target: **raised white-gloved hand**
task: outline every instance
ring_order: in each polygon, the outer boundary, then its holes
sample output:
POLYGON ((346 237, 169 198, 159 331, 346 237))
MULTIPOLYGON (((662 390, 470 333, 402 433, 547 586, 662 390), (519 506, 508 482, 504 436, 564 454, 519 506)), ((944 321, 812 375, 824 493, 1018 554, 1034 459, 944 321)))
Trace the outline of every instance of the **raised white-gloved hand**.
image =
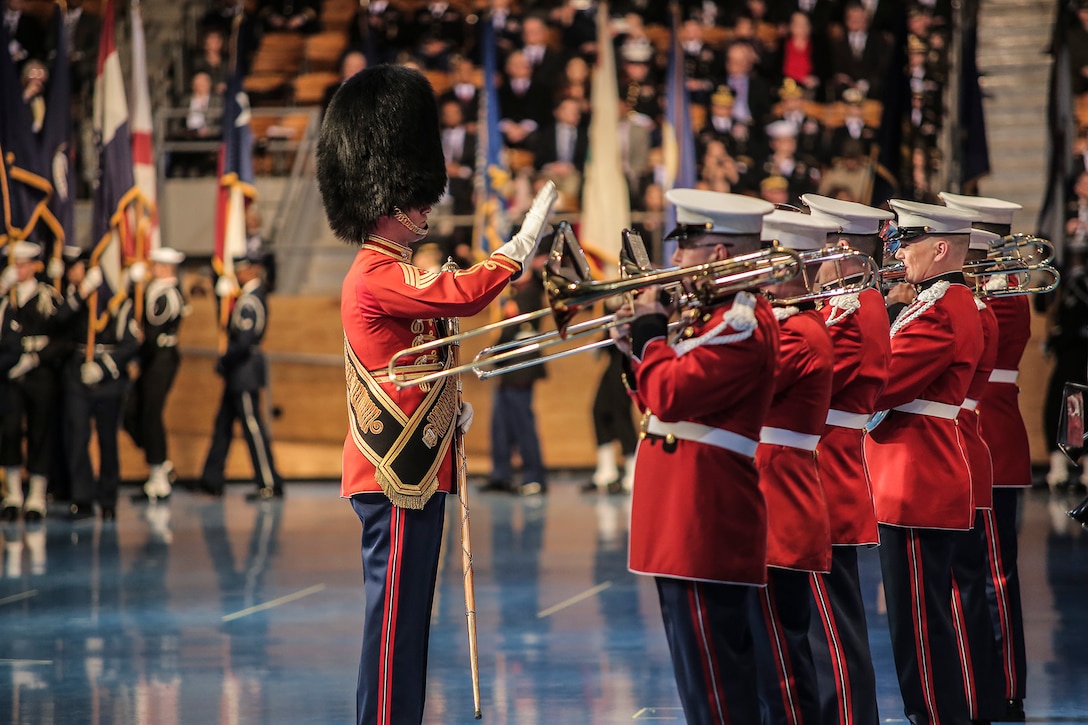
POLYGON ((147 278, 148 268, 146 263, 141 260, 137 260, 128 267, 129 279, 134 283, 138 284, 142 282, 147 278))
POLYGON ((83 384, 90 386, 99 382, 103 379, 104 375, 102 368, 96 363, 92 361, 87 361, 81 364, 80 373, 83 384))
POLYGON ((469 430, 473 421, 474 415, 474 410, 472 405, 467 401, 462 401, 461 409, 457 421, 457 426, 462 434, 466 434, 469 430))
POLYGON ((93 293, 103 284, 103 276, 101 268, 98 266, 87 268, 84 278, 80 283, 78 289, 79 295, 84 299, 88 298, 93 293))
POLYGON ((0 272, 0 295, 6 294, 17 281, 18 273, 16 267, 13 265, 9 265, 0 272))
POLYGON ((63 260, 56 257, 50 257, 47 263, 46 270, 47 277, 52 280, 58 280, 64 275, 65 267, 63 260))
POLYGON ((38 366, 39 360, 37 353, 23 353, 15 365, 8 371, 8 378, 14 380, 20 378, 31 370, 38 366))
POLYGON ((546 221, 551 209, 557 198, 557 191, 554 182, 548 181, 537 194, 525 216, 519 232, 510 240, 495 250, 495 254, 501 254, 520 263, 525 266, 536 247, 538 241, 543 234, 546 221))
POLYGON ((218 278, 215 285, 215 293, 218 298, 225 298, 234 295, 238 288, 236 283, 233 278, 223 275, 218 278))

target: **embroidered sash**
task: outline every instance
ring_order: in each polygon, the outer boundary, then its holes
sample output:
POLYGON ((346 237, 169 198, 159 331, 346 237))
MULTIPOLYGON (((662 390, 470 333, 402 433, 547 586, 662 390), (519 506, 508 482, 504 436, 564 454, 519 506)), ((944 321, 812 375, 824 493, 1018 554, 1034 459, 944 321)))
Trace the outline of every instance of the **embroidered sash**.
MULTIPOLYGON (((450 446, 458 412, 456 386, 445 377, 430 386, 423 401, 410 416, 401 410, 357 357, 345 337, 345 365, 350 432, 357 448, 375 467, 375 479, 382 492, 398 507, 421 510, 438 487, 438 471, 450 446)), ((448 358, 443 369, 451 364, 448 358)))

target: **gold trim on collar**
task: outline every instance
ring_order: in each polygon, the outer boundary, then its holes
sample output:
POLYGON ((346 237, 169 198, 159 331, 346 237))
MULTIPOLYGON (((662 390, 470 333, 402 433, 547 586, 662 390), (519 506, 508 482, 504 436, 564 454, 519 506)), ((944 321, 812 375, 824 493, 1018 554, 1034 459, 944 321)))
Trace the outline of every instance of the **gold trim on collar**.
POLYGON ((391 240, 378 236, 372 234, 367 237, 362 246, 364 249, 368 249, 380 252, 399 260, 407 262, 411 259, 412 253, 410 249, 399 244, 391 240))

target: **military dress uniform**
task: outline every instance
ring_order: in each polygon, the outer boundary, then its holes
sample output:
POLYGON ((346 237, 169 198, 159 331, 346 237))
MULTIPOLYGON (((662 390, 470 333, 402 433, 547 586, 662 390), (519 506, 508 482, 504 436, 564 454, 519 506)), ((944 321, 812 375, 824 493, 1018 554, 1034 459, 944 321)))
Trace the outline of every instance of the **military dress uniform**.
MULTIPOLYGON (((880 553, 893 653, 906 715, 920 722, 967 722, 969 718, 951 611, 953 543, 957 532, 970 529, 974 521, 974 503, 964 441, 956 420, 983 350, 982 331, 974 296, 959 271, 933 276, 919 284, 918 297, 901 311, 891 327, 891 359, 888 384, 876 404, 890 413, 866 438, 865 457, 872 479, 881 542, 880 553)), ((932 235, 969 233, 971 216, 931 205, 891 200, 901 227, 930 227, 932 235)))
MULTIPOLYGON (((226 461, 232 439, 235 421, 240 421, 261 497, 282 496, 283 481, 275 465, 270 437, 260 409, 260 391, 267 386, 267 363, 260 346, 266 332, 268 318, 267 291, 261 278, 257 277, 243 285, 231 311, 227 331, 228 340, 226 349, 217 362, 216 370, 224 379, 224 388, 220 404, 213 426, 213 438, 203 467, 202 482, 206 490, 214 495, 222 495, 226 461)), ((235 268, 249 260, 236 259, 235 268)))
MULTIPOLYGON (((630 327, 633 397, 644 414, 644 434, 637 449, 631 507, 628 567, 634 573, 655 577, 674 673, 688 723, 759 722, 759 709, 747 613, 754 586, 766 583, 767 512, 754 460, 760 429, 773 394, 773 373, 778 351, 777 323, 768 301, 753 292, 741 292, 696 319, 687 336, 670 344, 664 315, 638 317, 630 327)), ((760 218, 774 208, 768 203, 731 194, 672 189, 668 194, 682 224, 704 224, 759 235, 760 218)))
MULTIPOLYGON (((829 574, 814 574, 811 582, 814 610, 810 636, 817 673, 821 715, 819 721, 825 725, 876 725, 879 721, 875 678, 858 567, 858 548, 878 545, 879 536, 870 480, 864 457, 865 426, 876 409, 876 401, 887 383, 891 351, 888 319, 882 295, 873 288, 858 293, 830 298, 821 310, 834 350, 834 378, 825 431, 817 448, 821 480, 828 503, 831 524, 832 564, 829 574)), ((828 242, 846 241, 859 250, 871 253, 878 240, 879 225, 892 217, 891 212, 815 195, 804 195, 803 200, 813 216, 839 223, 843 233, 829 235, 828 242)))

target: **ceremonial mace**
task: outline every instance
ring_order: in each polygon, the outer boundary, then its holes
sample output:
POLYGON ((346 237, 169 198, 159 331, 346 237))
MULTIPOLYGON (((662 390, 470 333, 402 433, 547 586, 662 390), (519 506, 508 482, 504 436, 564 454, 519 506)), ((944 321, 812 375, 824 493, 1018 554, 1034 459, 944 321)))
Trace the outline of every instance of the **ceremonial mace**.
MULTIPOLYGON (((482 719, 475 603, 474 577, 471 542, 469 508, 467 498, 467 459, 464 444, 464 433, 455 422, 453 445, 454 449, 455 479, 461 511, 462 566, 468 637, 475 719, 482 719)), ((459 363, 460 340, 455 337, 449 344, 450 365, 455 368, 459 363)), ((459 333, 459 319, 455 317, 446 318, 447 335, 454 336, 459 333)), ((456 387, 459 411, 462 401, 462 379, 458 374, 454 379, 456 387)), ((460 268, 450 257, 442 268, 443 272, 455 272, 460 268)))

